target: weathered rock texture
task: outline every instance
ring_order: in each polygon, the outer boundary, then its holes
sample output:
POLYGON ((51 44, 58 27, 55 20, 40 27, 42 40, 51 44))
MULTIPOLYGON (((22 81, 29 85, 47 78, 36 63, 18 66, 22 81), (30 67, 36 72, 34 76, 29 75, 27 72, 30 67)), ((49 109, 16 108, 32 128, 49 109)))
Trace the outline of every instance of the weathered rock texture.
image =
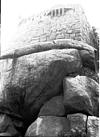
MULTIPOLYGON (((1 22, 0 24, 0 56, 1 54, 1 22)), ((1 16, 0 18, 1 20, 1 16)))
POLYGON ((56 96, 54 97, 45 103, 41 109, 40 108, 39 116, 47 116, 45 115, 50 116, 48 115, 55 116, 65 116, 66 115, 64 106, 63 101, 63 96, 56 96))
POLYGON ((99 113, 99 99, 98 101, 99 94, 99 90, 98 83, 91 79, 85 76, 76 76, 75 78, 69 77, 65 78, 64 81, 64 86, 63 84, 64 90, 64 103, 66 110, 66 112, 70 114, 70 113, 81 112, 89 115, 93 115, 97 116, 99 115, 98 111, 99 113))
POLYGON ((87 136, 90 137, 98 137, 99 135, 99 118, 93 116, 89 116, 88 118, 87 125, 87 136))
MULTIPOLYGON (((95 49, 91 45, 91 40, 89 36, 90 28, 83 11, 79 6, 70 6, 57 9, 52 9, 42 14, 37 17, 32 17, 23 21, 19 24, 19 28, 14 40, 10 43, 12 47, 12 51, 9 51, 7 54, 0 57, 0 71, 1 75, 0 82, 0 135, 7 135, 16 136, 21 135, 37 137, 44 137, 73 136, 86 136, 87 134, 91 137, 98 131, 98 123, 96 123, 98 115, 98 79, 96 74, 95 55, 95 49), (96 127, 93 127, 93 123, 95 123, 96 127), (15 48, 17 45, 17 49, 15 48)), ((96 137, 98 137, 98 133, 96 133, 96 137)))
MULTIPOLYGON (((3 68, 1 76, 1 83, 2 85, 1 89, 4 94, 2 98, 3 99, 7 107, 8 106, 10 110, 18 114, 22 114, 25 119, 28 118, 32 119, 30 115, 34 116, 36 112, 40 110, 41 105, 45 103, 45 101, 56 95, 57 95, 62 92, 61 84, 65 76, 69 74, 69 73, 73 73, 79 70, 82 66, 80 57, 78 51, 75 49, 71 49, 67 50, 65 49, 63 50, 52 50, 44 52, 34 54, 26 55, 28 56, 23 56, 17 59, 11 60, 8 62, 5 60, 2 61, 2 65, 6 65, 3 68), (13 103, 17 101, 22 105, 18 106, 17 102, 13 107, 13 103), (23 107, 23 109, 19 108, 19 107, 23 107), (6 99, 3 97, 6 96, 6 99), (26 116, 28 115, 29 117, 26 116)), ((2 106, 1 109, 3 109, 2 106)))
POLYGON ((70 125, 69 123, 70 129, 70 130, 75 132, 77 130, 83 133, 84 134, 86 134, 86 130, 87 116, 86 115, 79 113, 75 113, 77 114, 71 114, 67 115, 67 118, 70 122, 69 121, 70 125))
POLYGON ((63 132, 67 133, 69 130, 69 123, 65 117, 61 117, 49 116, 42 116, 38 118, 28 129, 25 136, 27 137, 28 136, 36 136, 40 135, 41 137, 45 136, 43 137, 48 137, 52 136, 53 137, 57 137, 63 132))

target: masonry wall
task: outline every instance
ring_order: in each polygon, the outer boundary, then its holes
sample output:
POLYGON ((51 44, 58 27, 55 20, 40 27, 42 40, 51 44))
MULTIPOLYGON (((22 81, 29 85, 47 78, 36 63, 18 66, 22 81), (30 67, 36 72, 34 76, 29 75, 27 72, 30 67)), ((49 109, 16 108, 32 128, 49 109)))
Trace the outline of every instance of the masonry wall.
POLYGON ((14 46, 12 47, 24 47, 37 42, 48 41, 56 39, 73 39, 86 42, 86 43, 91 44, 91 42, 89 36, 90 31, 90 27, 88 23, 85 15, 82 8, 79 7, 74 5, 74 7, 72 6, 51 9, 42 13, 35 17, 36 16, 33 16, 27 19, 23 19, 19 24, 19 26, 18 31, 14 40, 11 44, 14 46))

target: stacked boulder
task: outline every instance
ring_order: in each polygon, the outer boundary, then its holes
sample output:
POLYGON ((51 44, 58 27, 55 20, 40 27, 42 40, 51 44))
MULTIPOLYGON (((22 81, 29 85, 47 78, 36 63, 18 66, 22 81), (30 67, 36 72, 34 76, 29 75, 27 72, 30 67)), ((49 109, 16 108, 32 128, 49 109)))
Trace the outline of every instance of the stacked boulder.
MULTIPOLYGON (((81 39, 76 39, 74 34, 74 39, 70 38, 55 38, 51 40, 34 42, 34 40, 32 41, 33 34, 29 29, 28 33, 32 33, 28 38, 24 35, 15 41, 15 45, 19 43, 23 46, 18 49, 14 50, 0 57, 1 78, 0 81, 0 131, 1 135, 6 135, 17 136, 24 135, 30 137, 69 137, 77 136, 99 137, 98 133, 99 101, 99 92, 98 79, 95 70, 95 51, 96 49, 89 45, 89 42, 85 43, 85 37, 81 39), (25 40, 24 41, 23 37, 28 39, 25 40)), ((78 11, 76 7, 69 7, 67 8, 63 8, 51 10, 50 12, 47 12, 45 16, 43 14, 43 20, 38 23, 42 25, 45 18, 49 18, 48 24, 51 19, 52 23, 56 20, 58 21, 70 15, 74 17, 78 11)), ((28 25, 26 22, 26 28, 31 27, 32 30, 32 24, 28 22, 28 25)), ((80 19, 80 13, 77 19, 82 23, 80 19)), ((83 36, 83 31, 78 32, 83 36)), ((86 33, 89 41, 89 36, 87 32, 86 33)), ((83 13, 81 12, 83 18, 83 13)), ((81 10, 79 7, 79 11, 81 10)), ((21 28, 22 31, 22 25, 21 28)))

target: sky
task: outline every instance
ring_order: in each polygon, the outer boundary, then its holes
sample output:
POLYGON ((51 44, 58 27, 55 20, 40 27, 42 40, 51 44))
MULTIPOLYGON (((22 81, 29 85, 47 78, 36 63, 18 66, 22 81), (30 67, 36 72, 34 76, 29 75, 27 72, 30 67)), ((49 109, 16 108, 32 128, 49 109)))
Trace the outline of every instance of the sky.
POLYGON ((35 14, 35 15, 41 12, 42 11, 47 10, 57 5, 77 4, 80 4, 84 10, 87 17, 88 21, 89 22, 91 26, 95 26, 97 29, 99 33, 100 31, 100 22, 99 18, 100 8, 100 4, 99 0, 2 0, 1 9, 1 22, 2 26, 1 31, 2 31, 2 35, 1 40, 2 38, 1 50, 2 52, 6 51, 8 47, 7 48, 7 43, 9 42, 16 31, 17 25, 20 19, 23 18, 27 18, 27 17, 35 14))

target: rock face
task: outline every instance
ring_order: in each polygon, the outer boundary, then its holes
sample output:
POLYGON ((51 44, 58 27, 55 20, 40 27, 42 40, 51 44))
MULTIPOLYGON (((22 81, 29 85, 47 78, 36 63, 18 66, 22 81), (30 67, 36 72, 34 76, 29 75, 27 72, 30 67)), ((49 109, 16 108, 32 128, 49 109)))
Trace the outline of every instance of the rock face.
POLYGON ((0 57, 0 122, 0 136, 5 135, 14 136, 18 136, 39 137, 61 137, 72 136, 76 137, 81 136, 98 137, 98 121, 97 123, 99 113, 98 108, 99 105, 98 100, 99 96, 98 89, 98 78, 96 73, 95 52, 96 51, 91 45, 91 40, 89 36, 90 28, 82 9, 78 6, 69 6, 67 7, 55 8, 48 11, 37 17, 32 18, 24 20, 19 24, 19 28, 14 40, 10 43, 12 48, 7 54, 0 57), (15 51, 15 46, 18 48, 15 51))
POLYGON ((20 120, 16 120, 15 124, 16 122, 16 125, 11 124, 14 123, 15 119, 12 118, 12 119, 8 116, 5 114, 0 114, 0 136, 10 136, 10 137, 15 135, 18 136, 20 135, 16 129, 17 127, 18 128, 21 130, 23 129, 23 124, 20 120), (16 128, 15 128, 14 126, 16 126, 16 128))
POLYGON ((48 116, 43 116, 39 117, 32 125, 31 124, 27 131, 25 135, 26 137, 28 136, 32 137, 30 136, 34 136, 38 137, 36 136, 47 137, 52 137, 50 136, 55 137, 59 137, 60 134, 62 134, 62 132, 67 133, 69 128, 69 124, 66 118, 62 117, 48 116))
POLYGON ((69 127, 70 125, 70 131, 77 132, 78 131, 79 132, 83 132, 81 133, 85 135, 86 134, 86 130, 87 116, 86 115, 79 113, 75 113, 77 114, 71 114, 67 115, 67 118, 69 122, 70 120, 69 124, 70 122, 69 127))
MULTIPOLYGON (((61 87, 62 81, 66 75, 70 73, 74 73, 74 72, 79 70, 82 66, 80 57, 78 51, 75 49, 71 49, 67 50, 65 49, 63 50, 54 50, 43 52, 20 57, 16 60, 9 60, 9 63, 5 60, 2 61, 2 65, 4 65, 2 72, 1 81, 2 86, 1 88, 3 96, 3 100, 9 108, 9 109, 15 113, 19 114, 21 113, 25 119, 32 119, 31 116, 32 115, 34 116, 35 113, 39 111, 40 108, 47 100, 56 95, 59 95, 62 91, 61 87), (21 103, 22 106, 19 107, 17 102, 21 103), (4 96, 7 96, 5 100, 4 96), (15 103, 14 107, 13 103, 15 103), (8 67, 6 66, 9 65, 8 67), (29 117, 26 116, 28 115, 29 117)), ((5 108, 1 105, 1 109, 5 108)))
POLYGON ((98 123, 99 121, 97 117, 91 116, 87 117, 87 116, 81 113, 77 113, 75 114, 71 114, 67 115, 67 119, 66 117, 47 116, 44 116, 38 117, 36 121, 31 124, 27 130, 25 136, 32 137, 30 136, 35 137, 39 137, 37 136, 44 137, 57 137, 61 136, 59 137, 65 136, 63 137, 69 136, 82 137, 80 136, 85 137, 99 137, 98 125, 99 125, 98 123))
POLYGON ((98 115, 99 109, 99 104, 98 100, 99 94, 99 87, 98 83, 97 83, 93 80, 85 76, 78 76, 74 78, 70 77, 68 77, 64 79, 64 104, 66 108, 67 113, 71 113, 80 112, 90 115, 93 115, 98 116, 99 114, 98 115))
POLYGON ((48 101, 48 102, 44 104, 42 108, 40 109, 39 116, 47 116, 45 115, 49 116, 51 115, 52 116, 65 116, 66 115, 64 106, 63 101, 63 96, 58 96, 54 97, 48 101))
POLYGON ((88 118, 87 125, 87 136, 90 137, 99 137, 99 118, 93 116, 89 116, 88 118))
POLYGON ((91 68, 91 69, 96 71, 96 66, 95 66, 96 64, 94 64, 94 56, 92 52, 91 53, 88 51, 87 50, 80 50, 80 55, 83 61, 83 64, 85 67, 91 68), (94 65, 93 65, 94 64, 94 65))
MULTIPOLYGON (((0 24, 0 56, 1 54, 1 22, 0 24)), ((0 14, 0 18, 1 20, 1 16, 0 14)))

